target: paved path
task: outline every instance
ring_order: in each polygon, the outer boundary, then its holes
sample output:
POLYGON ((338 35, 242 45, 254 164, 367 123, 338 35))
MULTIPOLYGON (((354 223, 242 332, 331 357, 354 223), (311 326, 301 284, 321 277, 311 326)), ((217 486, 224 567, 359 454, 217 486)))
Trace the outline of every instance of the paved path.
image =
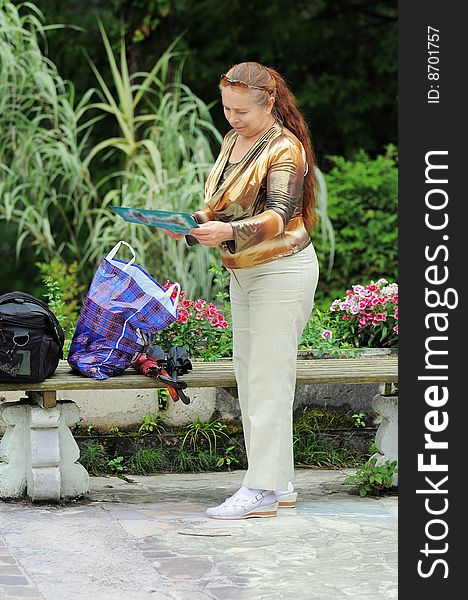
POLYGON ((240 487, 244 472, 165 475, 142 477, 132 476, 126 481, 117 477, 91 478, 91 494, 85 499, 60 506, 32 505, 26 502, 0 502, 0 599, 57 600, 205 600, 269 599, 288 600, 391 600, 397 598, 397 497, 363 498, 351 493, 343 480, 351 471, 332 471, 301 469, 296 471, 296 487, 301 497, 296 509, 281 509, 276 518, 221 521, 206 518, 205 508, 220 502, 240 487))

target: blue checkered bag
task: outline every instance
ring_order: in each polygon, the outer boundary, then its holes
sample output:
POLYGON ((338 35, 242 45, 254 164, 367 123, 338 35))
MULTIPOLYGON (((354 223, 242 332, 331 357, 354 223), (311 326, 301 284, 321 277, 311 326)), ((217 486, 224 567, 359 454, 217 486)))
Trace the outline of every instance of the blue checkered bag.
POLYGON ((154 334, 175 322, 177 318, 177 309, 180 286, 176 283, 166 289, 162 286, 138 265, 134 264, 135 254, 132 246, 120 240, 103 260, 95 273, 83 305, 68 354, 68 361, 71 367, 84 375, 97 379, 104 379, 110 376, 121 374, 144 349, 154 334), (133 258, 127 262, 114 258, 122 243, 128 246, 133 254, 133 258))

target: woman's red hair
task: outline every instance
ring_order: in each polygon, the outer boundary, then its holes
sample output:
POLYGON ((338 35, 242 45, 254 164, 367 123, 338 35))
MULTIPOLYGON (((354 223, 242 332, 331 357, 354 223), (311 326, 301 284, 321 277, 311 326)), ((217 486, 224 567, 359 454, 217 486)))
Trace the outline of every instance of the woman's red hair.
POLYGON ((272 113, 282 125, 294 134, 301 142, 305 151, 308 168, 308 172, 304 180, 303 193, 303 218, 306 229, 310 232, 318 226, 318 215, 316 209, 317 200, 316 196, 315 157, 307 125, 299 109, 295 98, 284 79, 275 69, 269 68, 255 62, 244 62, 233 66, 227 74, 230 78, 239 80, 253 86, 263 87, 266 91, 254 89, 250 90, 254 98, 261 104, 266 104, 272 94, 275 98, 272 113))

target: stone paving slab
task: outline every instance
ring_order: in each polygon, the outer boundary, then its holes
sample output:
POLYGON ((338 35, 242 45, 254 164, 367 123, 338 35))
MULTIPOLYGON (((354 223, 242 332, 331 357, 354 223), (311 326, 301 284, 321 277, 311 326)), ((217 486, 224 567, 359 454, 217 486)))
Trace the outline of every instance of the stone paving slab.
POLYGON ((0 502, 0 600, 27 598, 34 600, 158 600, 239 599, 322 600, 359 599, 388 600, 397 599, 397 497, 359 498, 343 482, 351 470, 337 471, 298 469, 295 482, 299 497, 297 509, 281 509, 276 518, 229 521, 207 519, 205 509, 225 499, 241 485, 244 472, 160 475, 152 477, 91 477, 91 491, 85 498, 63 505, 33 505, 27 502, 0 502))
POLYGON ((27 598, 30 600, 45 600, 15 557, 4 538, 0 535, 0 599, 4 599, 13 600, 17 598, 27 598))

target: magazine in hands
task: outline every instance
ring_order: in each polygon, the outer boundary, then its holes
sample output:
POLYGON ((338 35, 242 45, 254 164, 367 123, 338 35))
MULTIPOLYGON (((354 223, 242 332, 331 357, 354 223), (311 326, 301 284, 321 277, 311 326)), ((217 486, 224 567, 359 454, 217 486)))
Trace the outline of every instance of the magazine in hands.
POLYGON ((166 229, 174 232, 188 234, 191 228, 195 228, 199 226, 191 214, 186 213, 144 209, 115 206, 110 206, 111 209, 118 214, 125 220, 131 222, 166 229))

